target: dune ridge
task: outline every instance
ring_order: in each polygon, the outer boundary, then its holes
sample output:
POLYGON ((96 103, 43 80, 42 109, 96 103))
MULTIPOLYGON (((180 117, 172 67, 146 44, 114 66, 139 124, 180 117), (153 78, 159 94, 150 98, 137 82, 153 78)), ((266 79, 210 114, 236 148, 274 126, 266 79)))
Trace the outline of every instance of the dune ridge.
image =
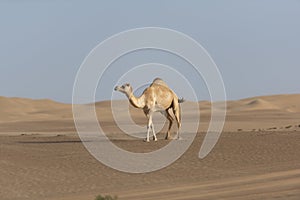
MULTIPOLYGON (((300 94, 290 94, 288 95, 283 95, 261 96, 231 101, 227 101, 227 115, 226 119, 225 130, 233 131, 238 130, 255 130, 263 129, 282 130, 291 125, 293 129, 299 129, 298 125, 300 124, 298 120, 300 116, 300 94)), ((27 131, 44 131, 48 130, 71 131, 76 131, 73 120, 72 105, 61 103, 48 99, 32 100, 34 99, 0 97, 0 122, 2 126, 0 126, 0 132, 11 132, 20 130, 27 131)), ((128 108, 128 104, 126 99, 113 102, 109 101, 103 101, 95 103, 98 120, 110 123, 114 120, 111 110, 111 105, 115 106, 119 114, 126 116, 125 113, 128 108)), ((211 102, 207 101, 198 102, 201 115, 201 122, 200 130, 205 130, 209 123, 211 111, 211 102)), ((141 110, 130 107, 130 111, 132 119, 141 125, 145 123, 146 118, 141 110)), ((183 115, 193 120, 195 102, 190 102, 186 101, 184 105, 183 115)), ((90 106, 90 103, 85 106, 90 106)))

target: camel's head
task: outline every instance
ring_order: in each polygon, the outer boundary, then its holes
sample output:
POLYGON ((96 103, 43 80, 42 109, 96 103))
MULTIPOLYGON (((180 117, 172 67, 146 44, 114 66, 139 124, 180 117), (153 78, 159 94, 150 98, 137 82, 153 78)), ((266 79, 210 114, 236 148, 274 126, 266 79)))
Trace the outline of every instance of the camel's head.
POLYGON ((118 91, 128 95, 129 94, 131 94, 133 90, 132 89, 131 85, 127 83, 121 86, 117 86, 113 89, 116 91, 118 91))

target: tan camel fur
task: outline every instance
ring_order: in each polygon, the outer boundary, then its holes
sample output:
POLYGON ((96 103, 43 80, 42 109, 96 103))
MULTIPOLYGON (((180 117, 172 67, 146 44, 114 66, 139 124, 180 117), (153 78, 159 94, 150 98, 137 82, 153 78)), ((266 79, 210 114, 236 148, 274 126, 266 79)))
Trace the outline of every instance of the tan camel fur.
POLYGON ((157 139, 152 120, 153 112, 159 112, 165 116, 169 121, 169 125, 168 130, 166 135, 166 139, 170 139, 170 130, 172 126, 174 118, 172 116, 169 112, 169 109, 172 109, 174 115, 177 122, 178 129, 177 130, 177 139, 179 139, 179 130, 181 126, 181 112, 179 103, 184 102, 184 99, 178 99, 177 95, 172 91, 162 79, 156 78, 149 87, 145 89, 140 97, 136 97, 133 95, 133 91, 132 87, 128 83, 121 86, 116 86, 114 91, 118 91, 124 93, 127 97, 132 105, 137 108, 143 109, 144 113, 148 119, 147 132, 147 136, 145 140, 147 142, 149 142, 150 129, 152 129, 153 135, 153 140, 157 142, 157 139))

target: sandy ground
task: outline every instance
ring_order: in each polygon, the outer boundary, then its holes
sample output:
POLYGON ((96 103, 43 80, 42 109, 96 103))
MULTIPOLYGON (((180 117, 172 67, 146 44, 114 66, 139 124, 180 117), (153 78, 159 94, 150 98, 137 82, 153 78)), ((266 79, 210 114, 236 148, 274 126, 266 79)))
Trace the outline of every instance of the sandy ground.
MULTIPOLYGON (((37 101, 25 99, 0 97, 0 200, 36 199, 55 200, 93 200, 97 194, 117 195, 120 200, 167 199, 261 199, 300 199, 300 193, 300 102, 300 95, 279 95, 281 96, 260 97, 228 102, 228 110, 224 132, 212 152, 203 159, 198 159, 198 153, 203 140, 210 116, 208 102, 200 102, 201 122, 196 138, 191 146, 185 154, 173 164, 159 171, 142 174, 130 174, 117 171, 102 164, 89 154, 77 136, 72 118, 71 105, 61 104, 48 100, 41 100, 37 101)), ((128 139, 115 124, 109 111, 110 102, 97 103, 97 113, 101 124, 111 136, 113 142, 120 147, 135 152, 149 152, 168 144, 168 140, 163 140, 164 133, 160 133, 158 142, 143 143, 141 139, 128 139)), ((145 119, 139 110, 132 110, 131 114, 135 122, 139 124, 145 124, 145 119)), ((189 108, 192 103, 188 102, 184 108, 184 115, 193 123, 193 112, 189 108)), ((122 114, 123 104, 119 103, 120 114, 122 114)))

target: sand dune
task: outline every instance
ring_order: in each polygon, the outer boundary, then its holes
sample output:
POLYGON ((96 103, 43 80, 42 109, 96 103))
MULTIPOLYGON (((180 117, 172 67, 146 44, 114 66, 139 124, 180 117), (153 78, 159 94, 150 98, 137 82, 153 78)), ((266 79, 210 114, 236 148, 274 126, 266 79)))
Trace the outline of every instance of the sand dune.
MULTIPOLYGON (((250 109, 267 110, 277 110, 291 112, 300 112, 300 94, 291 94, 287 95, 281 95, 263 96, 244 99, 236 101, 233 102, 235 102, 237 107, 240 105, 245 106, 250 109)), ((243 111, 243 109, 240 110, 243 111)))
MULTIPOLYGON (((70 104, 64 104, 47 99, 37 100, 28 99, 24 98, 14 98, 0 97, 0 121, 28 120, 28 119, 45 119, 55 117, 55 119, 66 118, 72 118, 72 108, 70 104)), ((263 96, 250 98, 227 102, 227 112, 259 111, 270 110, 285 112, 300 112, 300 94, 291 94, 289 95, 283 95, 263 96)), ((102 102, 96 102, 95 104, 97 109, 102 109, 102 111, 111 107, 111 101, 104 101, 102 102)), ((200 111, 209 111, 211 104, 209 101, 199 101, 200 111)), ((123 108, 127 104, 127 100, 118 100, 113 105, 117 105, 122 104, 123 108)), ((184 104, 192 104, 192 102, 187 102, 184 104)), ((137 111, 134 108, 133 112, 137 111)))
POLYGON ((58 119, 72 117, 71 110, 71 105, 59 103, 48 99, 36 100, 21 98, 14 98, 0 97, 0 122, 17 121, 45 120, 58 119))
POLYGON ((236 109, 240 111, 244 111, 261 110, 280 110, 280 108, 269 102, 265 100, 258 98, 256 99, 248 101, 250 102, 246 102, 242 105, 238 107, 240 108, 236 109))
MULTIPOLYGON (((227 118, 225 128, 227 131, 263 129, 266 130, 273 128, 273 130, 284 130, 284 127, 292 125, 294 128, 298 129, 297 125, 300 124, 298 120, 300 116, 300 94, 293 94, 289 95, 285 95, 263 96, 250 98, 227 102, 227 118)), ((57 124, 57 130, 62 131, 76 131, 73 122, 72 106, 69 104, 64 104, 45 99, 41 100, 36 100, 20 98, 12 98, 0 97, 0 122, 3 126, 0 126, 0 132, 13 132, 21 129, 25 132, 36 131, 40 131, 44 132, 48 130, 56 131, 52 124, 57 124), (69 124, 64 128, 64 124, 69 124)), ((119 117, 127 117, 127 111, 129 106, 130 114, 133 120, 140 125, 146 124, 146 119, 142 111, 134 108, 128 105, 127 100, 120 100, 115 102, 105 101, 95 103, 99 121, 105 122, 109 122, 114 120, 111 109, 112 104, 119 117)), ((210 119, 211 103, 207 101, 200 101, 199 106, 201 114, 200 130, 204 131, 207 127, 210 119)), ((195 112, 195 103, 187 101, 184 105, 183 115, 192 120, 195 112)))

